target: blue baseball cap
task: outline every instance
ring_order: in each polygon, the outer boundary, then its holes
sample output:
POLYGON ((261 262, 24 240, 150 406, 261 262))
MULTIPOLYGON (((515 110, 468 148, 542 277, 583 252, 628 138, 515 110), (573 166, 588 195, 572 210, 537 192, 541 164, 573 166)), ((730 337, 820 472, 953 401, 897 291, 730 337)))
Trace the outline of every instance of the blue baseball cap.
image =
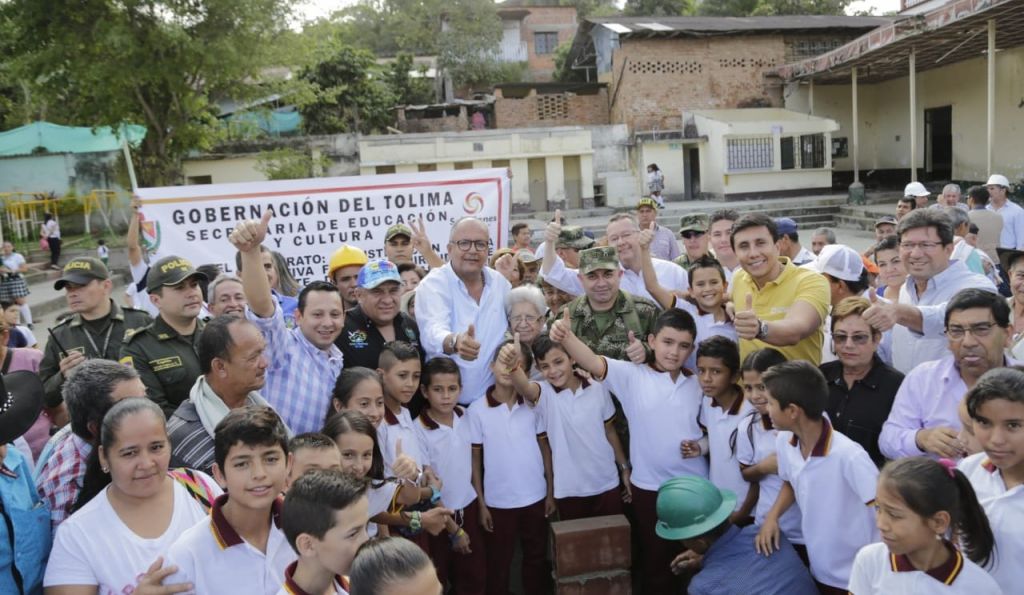
POLYGON ((787 234, 793 234, 798 232, 798 228, 797 224, 793 219, 785 217, 780 218, 775 218, 774 221, 777 231, 780 235, 787 234))
POLYGON ((386 282, 392 281, 401 284, 401 277, 395 264, 385 259, 375 259, 370 261, 360 269, 357 278, 357 287, 365 289, 372 289, 386 282))

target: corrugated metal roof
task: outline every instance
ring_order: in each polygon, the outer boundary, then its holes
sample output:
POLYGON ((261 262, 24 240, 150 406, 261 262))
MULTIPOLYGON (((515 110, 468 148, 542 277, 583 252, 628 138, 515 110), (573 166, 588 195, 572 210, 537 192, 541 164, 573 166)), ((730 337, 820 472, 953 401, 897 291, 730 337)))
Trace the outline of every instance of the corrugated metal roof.
POLYGON ((886 17, 868 17, 837 15, 794 15, 789 16, 735 17, 597 17, 585 19, 592 24, 605 27, 620 34, 620 36, 641 35, 654 36, 668 34, 682 34, 701 35, 749 32, 798 31, 832 29, 863 29, 868 30, 890 23, 893 19, 886 17))

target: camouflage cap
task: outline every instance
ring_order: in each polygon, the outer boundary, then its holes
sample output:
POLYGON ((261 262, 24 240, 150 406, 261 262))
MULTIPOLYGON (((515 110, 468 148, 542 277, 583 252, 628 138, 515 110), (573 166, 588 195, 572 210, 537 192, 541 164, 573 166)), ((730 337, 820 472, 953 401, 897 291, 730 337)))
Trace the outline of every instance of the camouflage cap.
POLYGON ((173 286, 195 276, 205 281, 208 277, 203 273, 197 271, 189 260, 175 256, 168 256, 160 259, 151 265, 146 277, 146 287, 148 292, 152 293, 163 287, 173 286))
POLYGON ((408 226, 402 223, 398 223, 391 226, 386 230, 385 241, 389 241, 394 237, 398 235, 403 235, 411 239, 413 235, 412 229, 408 226))
POLYGON ((688 231, 694 231, 707 232, 709 224, 709 219, 708 215, 700 213, 702 214, 692 214, 682 216, 680 222, 680 233, 688 231))
POLYGON ((619 270, 619 263, 617 251, 614 247, 606 246, 587 249, 579 253, 579 273, 584 275, 596 270, 619 270))
POLYGON ((594 243, 593 239, 586 236, 582 228, 578 226, 563 226, 559 235, 556 247, 563 248, 572 248, 580 250, 590 248, 594 243))
POLYGON ((85 285, 94 280, 105 280, 110 277, 108 269, 99 259, 91 257, 77 257, 67 262, 62 271, 62 276, 54 283, 54 289, 61 290, 69 283, 77 285, 85 285))

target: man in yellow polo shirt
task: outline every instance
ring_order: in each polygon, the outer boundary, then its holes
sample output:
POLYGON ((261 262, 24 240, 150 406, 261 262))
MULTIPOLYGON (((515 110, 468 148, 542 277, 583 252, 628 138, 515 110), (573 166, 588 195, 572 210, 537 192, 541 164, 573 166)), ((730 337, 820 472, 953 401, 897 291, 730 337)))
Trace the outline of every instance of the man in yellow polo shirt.
POLYGON ((762 214, 748 214, 740 218, 734 225, 731 238, 731 244, 743 270, 734 275, 732 286, 732 298, 735 309, 735 328, 740 340, 741 359, 756 349, 771 347, 777 349, 790 360, 806 360, 816 365, 820 363, 823 339, 822 324, 826 317, 830 302, 830 292, 827 280, 815 271, 799 268, 793 265, 789 258, 780 257, 776 243, 780 235, 772 219, 762 214))

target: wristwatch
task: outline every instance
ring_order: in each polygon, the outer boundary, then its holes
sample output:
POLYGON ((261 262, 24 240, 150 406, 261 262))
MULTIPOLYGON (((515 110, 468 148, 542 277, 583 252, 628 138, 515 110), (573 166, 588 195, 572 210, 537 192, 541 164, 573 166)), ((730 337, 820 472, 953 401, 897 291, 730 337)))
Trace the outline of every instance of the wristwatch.
POLYGON ((410 514, 409 523, 409 529, 414 532, 420 531, 422 527, 421 521, 421 517, 420 512, 415 512, 415 511, 410 514))
POLYGON ((623 471, 632 470, 632 466, 630 462, 626 462, 622 463, 618 463, 617 465, 621 473, 622 470, 623 471))
POLYGON ((767 338, 768 332, 768 322, 761 320, 763 321, 759 321, 759 328, 757 333, 754 338, 758 339, 763 340, 767 338))
POLYGON ((435 486, 430 486, 431 492, 430 502, 432 505, 437 503, 441 498, 441 493, 435 486))

